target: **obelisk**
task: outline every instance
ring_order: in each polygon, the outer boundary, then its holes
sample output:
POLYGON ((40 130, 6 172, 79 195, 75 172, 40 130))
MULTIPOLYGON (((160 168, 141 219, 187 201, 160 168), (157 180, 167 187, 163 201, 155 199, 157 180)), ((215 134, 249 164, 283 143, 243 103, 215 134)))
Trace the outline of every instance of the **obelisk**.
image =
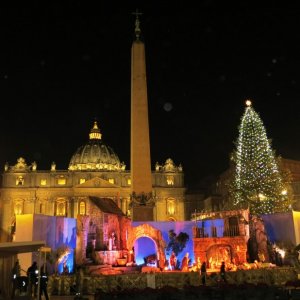
POLYGON ((131 167, 131 190, 133 207, 132 216, 133 221, 153 221, 153 206, 148 205, 152 192, 151 163, 148 112, 147 86, 146 73, 145 48, 144 44, 140 39, 141 34, 139 16, 141 13, 136 12, 135 29, 135 39, 132 44, 131 69, 131 167))

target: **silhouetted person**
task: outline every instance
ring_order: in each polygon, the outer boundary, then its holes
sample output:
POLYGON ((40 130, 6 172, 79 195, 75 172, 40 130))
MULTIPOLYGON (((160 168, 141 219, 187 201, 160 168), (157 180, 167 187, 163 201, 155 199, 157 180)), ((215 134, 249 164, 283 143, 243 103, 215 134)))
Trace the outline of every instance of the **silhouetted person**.
POLYGON ((19 287, 18 284, 18 280, 21 274, 20 275, 21 270, 18 259, 15 263, 14 268, 13 266, 11 274, 12 282, 12 291, 11 298, 13 299, 15 296, 16 289, 20 288, 19 287))
POLYGON ((47 291, 48 277, 46 270, 44 272, 44 268, 42 267, 40 271, 40 277, 41 275, 40 282, 40 291, 39 300, 41 300, 42 293, 43 295, 44 293, 44 295, 46 299, 46 300, 50 300, 49 299, 47 291))
POLYGON ((221 280, 224 282, 226 282, 226 273, 225 266, 225 262, 223 261, 221 265, 220 272, 221 280))
POLYGON ((37 264, 36 262, 32 262, 34 263, 28 268, 27 273, 28 278, 29 282, 28 288, 29 292, 29 296, 32 296, 32 289, 34 293, 34 297, 38 296, 37 295, 38 279, 38 271, 37 264))
POLYGON ((207 284, 206 283, 206 262, 203 262, 201 266, 200 273, 201 271, 201 280, 203 285, 207 284))

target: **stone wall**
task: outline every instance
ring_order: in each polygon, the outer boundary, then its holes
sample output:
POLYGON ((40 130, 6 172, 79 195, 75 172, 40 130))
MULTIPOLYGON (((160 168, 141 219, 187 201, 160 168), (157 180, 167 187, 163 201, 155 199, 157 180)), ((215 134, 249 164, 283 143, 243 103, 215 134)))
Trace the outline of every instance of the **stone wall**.
MULTIPOLYGON (((128 289, 143 289, 147 287, 157 288, 161 288, 165 286, 169 286, 178 288, 182 288, 186 286, 200 286, 200 277, 198 272, 162 272, 160 273, 137 273, 117 275, 85 275, 82 281, 82 290, 84 294, 93 294, 100 289, 105 292, 128 289)), ((297 279, 297 271, 291 267, 283 267, 281 268, 249 270, 248 271, 240 270, 236 272, 227 272, 226 276, 228 284, 246 284, 244 283, 275 285, 282 286, 288 281, 293 281, 297 279)), ((49 293, 53 295, 69 295, 72 290, 72 286, 75 285, 76 280, 75 276, 58 276, 54 275, 49 277, 48 288, 49 293)), ((213 273, 207 277, 207 285, 213 286, 218 284, 219 274, 213 273)))

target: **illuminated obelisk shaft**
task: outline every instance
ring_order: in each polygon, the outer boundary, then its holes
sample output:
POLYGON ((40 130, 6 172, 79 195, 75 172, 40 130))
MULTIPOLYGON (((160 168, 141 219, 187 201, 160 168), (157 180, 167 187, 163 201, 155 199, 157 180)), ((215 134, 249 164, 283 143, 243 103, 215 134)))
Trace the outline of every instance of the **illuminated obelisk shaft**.
MULTIPOLYGON (((131 68, 131 168, 131 191, 138 195, 151 193, 152 189, 151 168, 150 145, 149 133, 148 110, 147 88, 146 73, 145 50, 144 43, 140 39, 140 32, 138 14, 136 14, 136 20, 135 29, 136 39, 132 45, 131 68)), ((145 217, 135 215, 133 216, 135 220, 140 219, 145 219, 145 217)), ((153 218, 153 212, 151 218, 153 218)), ((150 217, 148 213, 148 218, 150 217)))

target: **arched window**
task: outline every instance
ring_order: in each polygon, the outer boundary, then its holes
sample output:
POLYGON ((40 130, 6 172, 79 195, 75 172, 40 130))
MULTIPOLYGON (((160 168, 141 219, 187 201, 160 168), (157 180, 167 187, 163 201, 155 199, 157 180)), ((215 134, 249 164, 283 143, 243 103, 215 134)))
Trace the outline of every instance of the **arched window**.
POLYGON ((57 184, 60 185, 66 185, 66 178, 62 175, 58 177, 57 180, 57 184))
POLYGON ((18 176, 16 180, 16 185, 20 185, 18 186, 23 185, 24 185, 24 177, 22 176, 18 176))
POLYGON ((174 215, 176 210, 175 207, 176 209, 175 204, 175 199, 168 199, 167 202, 167 214, 170 215, 174 215))
POLYGON ((85 215, 86 213, 86 205, 85 201, 80 201, 79 206, 79 214, 81 215, 85 215))
POLYGON ((58 216, 67 216, 67 204, 65 199, 58 199, 57 201, 56 199, 56 204, 55 215, 58 216))
POLYGON ((167 185, 174 185, 174 176, 170 175, 169 175, 166 177, 167 185))

